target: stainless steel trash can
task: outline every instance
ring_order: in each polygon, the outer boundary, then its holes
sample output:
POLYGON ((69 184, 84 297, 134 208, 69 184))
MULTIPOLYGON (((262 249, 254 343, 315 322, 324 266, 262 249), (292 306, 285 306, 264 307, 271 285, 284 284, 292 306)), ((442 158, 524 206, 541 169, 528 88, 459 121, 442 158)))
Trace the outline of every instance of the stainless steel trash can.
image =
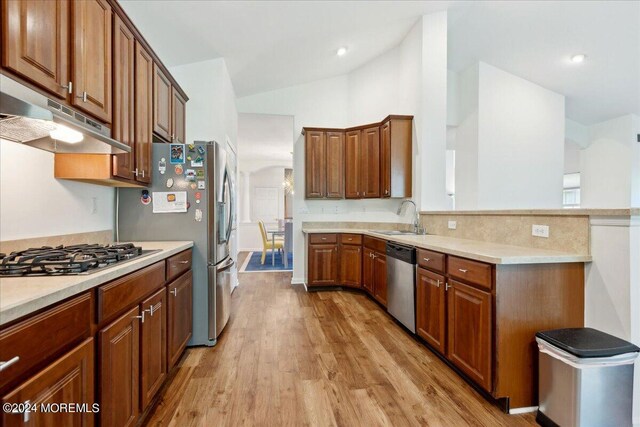
POLYGON ((536 421, 543 426, 581 427, 632 426, 632 405, 634 362, 640 350, 637 346, 613 336, 591 328, 571 328, 540 332, 535 335, 539 350, 539 406, 536 421))

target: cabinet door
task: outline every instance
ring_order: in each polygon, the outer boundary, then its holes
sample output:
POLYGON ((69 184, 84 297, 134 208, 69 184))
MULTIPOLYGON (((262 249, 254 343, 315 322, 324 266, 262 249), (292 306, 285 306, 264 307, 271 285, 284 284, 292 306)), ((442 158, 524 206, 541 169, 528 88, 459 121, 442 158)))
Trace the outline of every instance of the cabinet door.
POLYGON ((362 163, 361 156, 361 145, 360 141, 361 133, 360 131, 351 131, 346 133, 345 140, 345 198, 350 199, 361 198, 360 172, 362 163))
POLYGON ((370 295, 374 295, 374 252, 367 248, 363 248, 363 255, 362 266, 363 270, 362 279, 362 286, 370 295))
POLYGON ((73 17, 72 21, 73 37, 73 85, 72 104, 83 110, 102 121, 110 124, 112 117, 112 85, 112 14, 111 7, 107 0, 73 1, 73 17))
POLYGON ((326 159, 325 154, 326 144, 325 133, 321 131, 307 131, 305 135, 305 184, 306 198, 324 198, 326 193, 325 184, 326 186, 326 159))
POLYGON ((144 322, 137 306, 119 318, 98 333, 99 344, 100 384, 100 425, 105 427, 135 426, 139 413, 139 366, 140 362, 139 353, 140 340, 139 331, 140 323, 144 322))
POLYGON ((135 160, 135 168, 137 169, 136 180, 145 183, 150 183, 152 174, 151 158, 153 122, 153 60, 151 56, 140 43, 136 42, 135 47, 135 160))
POLYGON ((186 139, 185 134, 186 106, 186 102, 175 88, 172 87, 172 128, 171 142, 185 144, 186 139))
POLYGON ((380 168, 381 190, 381 197, 386 198, 390 197, 391 193, 391 122, 387 120, 380 128, 380 144, 381 148, 380 157, 380 168))
POLYGON ((336 285, 338 280, 338 244, 310 244, 308 252, 308 284, 312 286, 325 286, 336 285))
POLYGON ((167 370, 166 321, 167 316, 166 293, 166 289, 163 288, 142 302, 140 308, 145 314, 145 320, 141 327, 140 354, 140 387, 141 397, 140 404, 142 412, 146 408, 162 385, 166 377, 167 370))
POLYGON ((373 259, 374 263, 374 273, 373 277, 374 287, 374 296, 376 300, 386 307, 387 303, 387 272, 386 255, 381 253, 376 252, 373 259))
POLYGON ((416 293, 416 326, 417 334, 424 339, 433 347, 441 353, 445 354, 445 327, 446 323, 445 312, 445 280, 444 276, 430 272, 422 268, 417 268, 416 293))
POLYGON ((344 133, 340 132, 326 132, 326 198, 339 199, 344 198, 344 133))
POLYGON ((2 65, 61 99, 67 98, 68 92, 70 58, 69 39, 70 25, 69 21, 70 9, 70 3, 65 0, 37 1, 12 0, 3 2, 3 17, 2 24, 5 30, 2 43, 2 65))
MULTIPOLYGON (((86 404, 90 410, 95 401, 94 396, 94 338, 90 338, 51 364, 1 399, 3 404, 18 404, 27 402, 38 407, 42 405, 65 403, 86 404)), ((29 425, 41 427, 55 427, 62 426, 77 427, 94 425, 94 414, 89 411, 83 412, 46 412, 36 411, 24 413, 14 413, 2 411, 2 425, 6 427, 29 425)))
POLYGON ((165 140, 170 141, 172 133, 172 112, 171 108, 172 100, 172 89, 170 81, 160 68, 154 62, 153 69, 153 101, 154 105, 153 114, 153 132, 165 140))
POLYGON ((492 356, 492 301, 491 294, 450 279, 447 298, 448 304, 448 338, 447 357, 464 372, 487 391, 491 391, 492 380, 491 376, 492 356))
POLYGON ((134 110, 135 106, 134 99, 134 88, 135 70, 134 66, 135 56, 135 40, 133 34, 116 14, 114 20, 113 47, 113 81, 114 85, 113 104, 113 122, 112 133, 115 139, 133 148, 130 153, 113 155, 113 175, 130 180, 134 180, 135 156, 135 149, 134 145, 135 137, 134 110))
POLYGON ((359 245, 346 245, 340 245, 339 258, 339 283, 343 285, 359 288, 361 287, 362 267, 362 247, 359 245))
POLYGON ((380 198, 380 142, 379 127, 375 127, 366 129, 362 131, 362 147, 360 175, 361 193, 364 198, 380 198))
POLYGON ((167 305, 168 353, 168 370, 172 368, 178 361, 186 345, 192 334, 192 272, 188 271, 175 281, 168 285, 167 305))

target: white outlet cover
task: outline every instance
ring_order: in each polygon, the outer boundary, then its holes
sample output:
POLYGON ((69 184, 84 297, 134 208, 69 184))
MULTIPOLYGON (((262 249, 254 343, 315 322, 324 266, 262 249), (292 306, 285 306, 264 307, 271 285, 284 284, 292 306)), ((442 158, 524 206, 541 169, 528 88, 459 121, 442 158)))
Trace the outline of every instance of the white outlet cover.
POLYGON ((549 226, 547 225, 539 225, 535 224, 533 225, 532 226, 532 236, 539 237, 548 238, 549 236, 549 226))
POLYGON ((449 220, 448 223, 448 228, 454 230, 457 228, 457 221, 453 221, 449 220))

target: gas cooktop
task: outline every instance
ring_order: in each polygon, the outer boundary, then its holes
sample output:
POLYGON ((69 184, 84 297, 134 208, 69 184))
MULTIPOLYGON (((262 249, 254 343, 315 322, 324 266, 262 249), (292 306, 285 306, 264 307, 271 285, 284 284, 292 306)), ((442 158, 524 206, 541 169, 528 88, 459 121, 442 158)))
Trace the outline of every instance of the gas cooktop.
POLYGON ((158 250, 145 250, 130 243, 110 244, 112 245, 88 244, 80 244, 80 245, 32 248, 13 252, 8 255, 0 253, 0 277, 45 276, 89 274, 105 268, 156 252, 158 250))

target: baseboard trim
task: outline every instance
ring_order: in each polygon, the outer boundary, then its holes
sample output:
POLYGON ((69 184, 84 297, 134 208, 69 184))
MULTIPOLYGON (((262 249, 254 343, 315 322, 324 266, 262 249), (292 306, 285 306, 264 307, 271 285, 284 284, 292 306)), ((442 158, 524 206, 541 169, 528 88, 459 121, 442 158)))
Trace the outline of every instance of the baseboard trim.
POLYGON ((303 284, 306 288, 306 284, 304 278, 300 278, 292 277, 291 282, 292 285, 303 284))
POLYGON ((509 414, 513 415, 516 414, 522 414, 527 413, 534 412, 538 410, 538 406, 531 406, 533 407, 528 407, 514 408, 509 410, 509 414))

